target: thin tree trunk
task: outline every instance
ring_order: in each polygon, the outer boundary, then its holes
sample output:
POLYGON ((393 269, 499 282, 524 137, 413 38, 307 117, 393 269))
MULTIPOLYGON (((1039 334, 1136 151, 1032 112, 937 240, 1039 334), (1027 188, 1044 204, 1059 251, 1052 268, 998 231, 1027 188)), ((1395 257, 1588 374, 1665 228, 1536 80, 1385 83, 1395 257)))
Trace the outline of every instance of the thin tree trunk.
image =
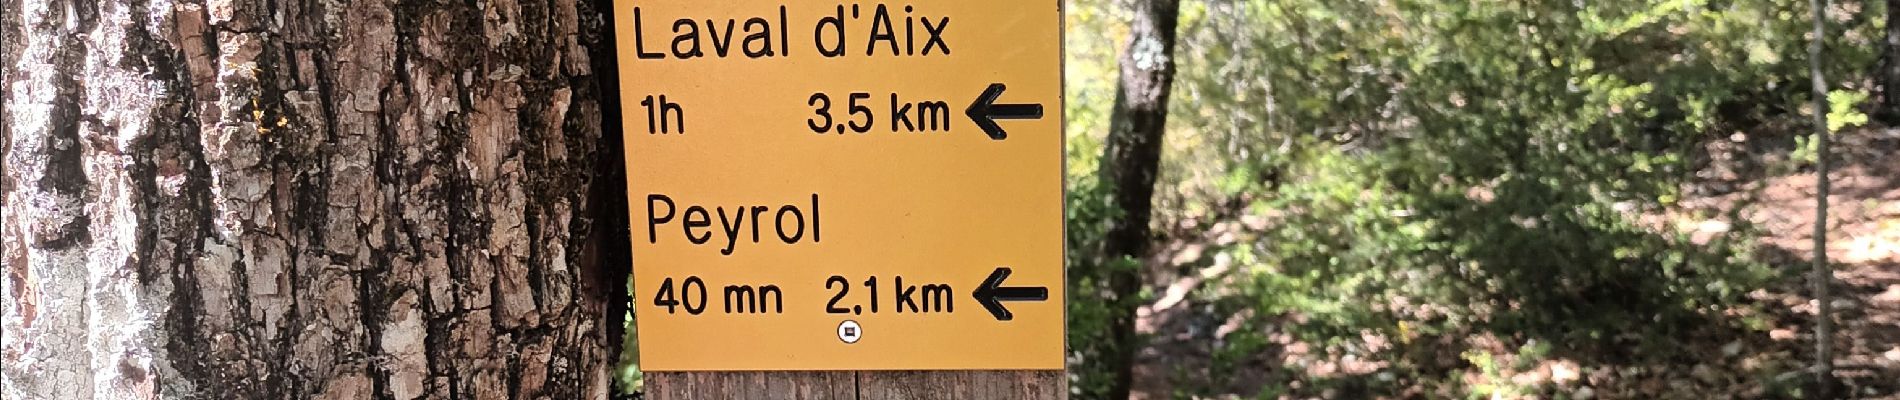
MULTIPOLYGON (((1119 84, 1100 167, 1100 178, 1104 187, 1110 188, 1112 205, 1120 212, 1108 222, 1098 264, 1111 264, 1140 259, 1148 252, 1153 195, 1168 108, 1167 104, 1175 71, 1173 52, 1176 43, 1179 0, 1141 0, 1135 2, 1129 40, 1121 56, 1119 84)), ((1115 379, 1110 389, 1110 398, 1128 398, 1132 378, 1133 359, 1139 343, 1134 330, 1136 299, 1141 290, 1141 268, 1105 268, 1109 290, 1116 297, 1110 320, 1113 340, 1112 359, 1107 361, 1115 379)))
POLYGON ((1876 77, 1882 86, 1883 107, 1876 115, 1882 118, 1890 125, 1900 125, 1900 22, 1900 0, 1885 0, 1886 12, 1885 37, 1881 68, 1876 77))
POLYGON ((1830 188, 1830 130, 1826 119, 1829 110, 1827 85, 1822 70, 1827 0, 1810 0, 1813 22, 1813 36, 1809 46, 1810 67, 1813 102, 1813 117, 1817 163, 1817 204, 1813 238, 1813 274, 1814 296, 1817 302, 1815 341, 1816 350, 1814 370, 1820 398, 1831 398, 1833 394, 1833 362, 1832 347, 1833 337, 1831 293, 1832 272, 1826 251, 1828 219, 1828 200, 1830 188))
POLYGON ((606 398, 612 359, 605 302, 621 284, 599 280, 601 246, 625 246, 592 222, 615 179, 598 179, 598 162, 616 157, 617 147, 601 146, 603 113, 593 78, 600 5, 571 0, 454 2, 375 0, 0 0, 5 97, 0 230, 0 396, 7 399, 272 398, 402 399, 421 398, 606 398))

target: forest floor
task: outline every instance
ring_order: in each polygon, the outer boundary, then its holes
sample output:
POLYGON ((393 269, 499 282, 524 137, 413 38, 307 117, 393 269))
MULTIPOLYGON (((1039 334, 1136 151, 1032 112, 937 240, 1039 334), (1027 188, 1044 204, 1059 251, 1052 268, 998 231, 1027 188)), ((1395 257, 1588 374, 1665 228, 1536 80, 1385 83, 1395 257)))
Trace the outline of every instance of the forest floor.
MULTIPOLYGON (((1557 392, 1575 398, 1756 398, 1795 395, 1807 379, 1803 369, 1815 354, 1812 334, 1817 303, 1809 296, 1816 213, 1816 174, 1811 170, 1777 173, 1769 165, 1788 165, 1789 142, 1765 143, 1739 135, 1705 144, 1706 161, 1680 202, 1666 211, 1636 216, 1661 231, 1674 229, 1701 243, 1747 222, 1761 232, 1756 258, 1778 269, 1784 278, 1748 294, 1746 303, 1730 307, 1728 315, 1757 322, 1749 329, 1719 329, 1688 333, 1668 346, 1677 354, 1644 362, 1607 362, 1551 356, 1485 373, 1461 359, 1465 372, 1443 377, 1393 377, 1376 357, 1327 351, 1275 334, 1269 354, 1254 354, 1253 370, 1210 372, 1223 356, 1220 343, 1246 316, 1214 315, 1196 293, 1234 275, 1231 265, 1203 254, 1234 239, 1236 232, 1263 228, 1247 217, 1210 224, 1214 229, 1174 230, 1147 264, 1155 300, 1139 309, 1137 327, 1149 340, 1138 354, 1134 381, 1135 399, 1163 399, 1189 397, 1254 398, 1264 387, 1293 388, 1294 397, 1464 397, 1469 393, 1448 393, 1446 387, 1492 385, 1498 382, 1535 389, 1523 397, 1557 392), (1399 382, 1398 387, 1359 392, 1299 390, 1304 379, 1339 377, 1399 382), (1721 220, 1732 211, 1746 221, 1721 220)), ((1834 271, 1835 371, 1850 398, 1900 399, 1900 129, 1867 129, 1839 133, 1829 206, 1827 255, 1834 271)), ((1462 347, 1510 357, 1516 348, 1495 337, 1481 336, 1463 339, 1462 347)), ((1362 349, 1394 349, 1377 334, 1348 339, 1362 349)), ((1449 358, 1465 358, 1457 348, 1437 352, 1449 358)))

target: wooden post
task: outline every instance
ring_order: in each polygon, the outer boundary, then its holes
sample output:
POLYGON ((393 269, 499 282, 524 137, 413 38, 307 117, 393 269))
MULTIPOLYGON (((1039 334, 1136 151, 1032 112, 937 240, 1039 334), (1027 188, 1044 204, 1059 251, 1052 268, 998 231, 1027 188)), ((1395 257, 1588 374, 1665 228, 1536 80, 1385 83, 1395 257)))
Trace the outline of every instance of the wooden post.
POLYGON ((695 399, 796 399, 801 400, 854 399, 1067 399, 1064 371, 1055 370, 1029 371, 829 371, 807 372, 659 372, 646 374, 647 398, 655 400, 695 399))

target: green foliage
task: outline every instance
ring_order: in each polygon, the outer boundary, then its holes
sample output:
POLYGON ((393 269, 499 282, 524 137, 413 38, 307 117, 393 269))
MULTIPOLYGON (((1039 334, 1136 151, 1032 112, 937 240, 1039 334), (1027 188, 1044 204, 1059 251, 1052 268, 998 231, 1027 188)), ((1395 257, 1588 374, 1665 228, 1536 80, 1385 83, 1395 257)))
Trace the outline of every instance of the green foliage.
MULTIPOLYGON (((622 395, 632 395, 641 392, 644 388, 643 374, 639 367, 639 355, 638 334, 633 313, 630 306, 622 320, 624 331, 622 342, 622 350, 619 354, 615 365, 613 378, 622 395)), ((633 292, 633 283, 629 280, 627 287, 628 292, 633 292)))
POLYGON ((1135 300, 1131 296, 1110 292, 1106 279, 1118 269, 1136 268, 1133 260, 1114 260, 1107 262, 1090 259, 1084 250, 1096 246, 1092 239, 1103 237, 1105 228, 1098 223, 1116 211, 1108 204, 1106 191, 1090 179, 1073 179, 1070 185, 1066 210, 1068 238, 1065 265, 1070 300, 1067 304, 1067 329, 1070 365, 1068 369, 1071 394, 1077 398, 1107 398, 1115 374, 1112 363, 1103 361, 1115 357, 1117 344, 1110 328, 1118 310, 1129 309, 1122 306, 1135 300))
POLYGON ((1138 267, 1134 260, 1094 260, 1090 256, 1107 228, 1100 223, 1118 213, 1109 203, 1109 190, 1100 185, 1096 176, 1098 161, 1114 95, 1116 42, 1113 35, 1102 34, 1126 30, 1119 20, 1122 11, 1099 0, 1071 0, 1064 17, 1071 32, 1065 36, 1065 75, 1070 79, 1065 84, 1066 109, 1065 136, 1067 198, 1065 212, 1067 247, 1065 263, 1069 300, 1067 304, 1068 370, 1071 396, 1084 399, 1107 398, 1115 378, 1112 359, 1118 354, 1111 326, 1119 311, 1131 309, 1138 296, 1119 294, 1107 289, 1107 277, 1117 272, 1138 267))
POLYGON ((1517 382, 1509 373, 1530 368, 1532 364, 1547 357, 1552 349, 1546 342, 1532 342, 1521 346, 1515 354, 1509 354, 1504 357, 1481 350, 1468 350, 1460 356, 1478 370, 1478 376, 1473 386, 1469 388, 1466 397, 1473 400, 1495 398, 1519 398, 1536 395, 1543 389, 1540 384, 1517 382), (1500 358, 1505 358, 1508 363, 1500 362, 1500 358))
POLYGON ((1865 125, 1869 120, 1869 116, 1859 110, 1869 97, 1868 92, 1859 90, 1835 90, 1828 94, 1829 113, 1828 111, 1828 132, 1837 132, 1844 128, 1865 125))
MULTIPOLYGON (((1805 0, 1540 1, 1390 0, 1377 1, 1265 0, 1202 0, 1184 4, 1178 77, 1157 204, 1157 226, 1211 226, 1207 221, 1244 215, 1267 221, 1218 251, 1243 275, 1201 295, 1223 315, 1253 315, 1261 325, 1278 325, 1306 342, 1327 343, 1369 332, 1402 342, 1383 357, 1399 370, 1444 374, 1427 339, 1484 332, 1520 342, 1548 343, 1557 351, 1613 357, 1643 357, 1696 327, 1746 324, 1724 319, 1723 312, 1775 276, 1751 254, 1753 234, 1744 223, 1702 242, 1650 219, 1679 202, 1703 141, 1776 121, 1802 121, 1808 91, 1805 0)), ((1071 125, 1071 254, 1098 239, 1099 232, 1076 223, 1098 212, 1103 192, 1087 184, 1100 148, 1093 145, 1108 98, 1077 96, 1077 86, 1098 90, 1112 56, 1070 56, 1071 125)), ((1838 2, 1830 17, 1827 74, 1848 86, 1830 94, 1830 130, 1866 124, 1867 70, 1877 58, 1875 4, 1838 2)), ((1091 308, 1126 296, 1090 292, 1088 278, 1102 267, 1071 262, 1071 347, 1094 348, 1103 338, 1091 308)), ((1275 344, 1245 328, 1221 339, 1218 368, 1242 368, 1240 361, 1275 344)), ((1100 51, 1105 34, 1070 33, 1070 44, 1100 51)), ((1095 375, 1076 374, 1077 393, 1090 393, 1095 375)), ((1519 393, 1512 388, 1472 388, 1464 393, 1519 393)), ((1107 8, 1106 4, 1073 0, 1071 6, 1107 8)), ((1078 25, 1071 29, 1102 29, 1100 20, 1078 25)), ((1467 359, 1461 368, 1485 367, 1467 359)))
MULTIPOLYGON (((1869 116, 1860 111, 1870 94, 1862 90, 1833 90, 1828 95, 1827 131, 1830 135, 1843 129, 1863 125, 1869 121, 1869 116)), ((1790 158, 1803 166, 1811 165, 1817 162, 1819 141, 1815 140, 1814 134, 1806 134, 1795 137, 1795 146, 1790 158)))

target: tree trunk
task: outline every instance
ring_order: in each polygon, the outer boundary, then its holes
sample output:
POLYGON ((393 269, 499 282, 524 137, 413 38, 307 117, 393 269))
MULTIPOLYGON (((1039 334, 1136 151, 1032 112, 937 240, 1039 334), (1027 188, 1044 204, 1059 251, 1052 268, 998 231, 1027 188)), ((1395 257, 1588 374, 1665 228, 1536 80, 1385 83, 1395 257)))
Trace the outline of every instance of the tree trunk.
POLYGON ((619 146, 603 146, 603 113, 594 77, 605 5, 574 1, 218 0, 0 0, 0 64, 6 93, 0 124, 0 205, 0 399, 282 398, 393 399, 432 398, 606 398, 613 359, 606 302, 625 282, 607 282, 601 254, 627 244, 594 218, 625 184, 597 164, 618 158, 619 146))
MULTIPOLYGON (((1141 0, 1134 3, 1129 41, 1119 60, 1119 84, 1100 166, 1100 182, 1111 191, 1111 205, 1120 212, 1109 220, 1097 264, 1111 265, 1132 259, 1137 261, 1148 252, 1153 195, 1175 66, 1172 54, 1176 44, 1179 0, 1141 0)), ((1107 361, 1116 380, 1110 388, 1110 398, 1127 398, 1132 380, 1132 363, 1138 344, 1135 329, 1135 299, 1141 291, 1141 268, 1106 267, 1108 290, 1116 296, 1110 322, 1114 346, 1112 359, 1107 361)))
POLYGON ((1817 306, 1815 336, 1816 355, 1812 371, 1815 375, 1818 398, 1834 398, 1833 325, 1832 299, 1830 293, 1833 277, 1827 254, 1827 228, 1829 224, 1828 200, 1830 188, 1830 129, 1827 121, 1829 106, 1827 95, 1829 91, 1822 70, 1826 34, 1825 21, 1829 0, 1810 0, 1813 30, 1809 48, 1811 82, 1816 165, 1816 215, 1813 236, 1814 240, 1812 282, 1817 306))
POLYGON ((1886 12, 1885 37, 1882 56, 1881 68, 1876 79, 1881 83, 1883 107, 1875 114, 1890 125, 1900 125, 1900 22, 1900 4, 1900 0, 1885 0, 1886 12))

